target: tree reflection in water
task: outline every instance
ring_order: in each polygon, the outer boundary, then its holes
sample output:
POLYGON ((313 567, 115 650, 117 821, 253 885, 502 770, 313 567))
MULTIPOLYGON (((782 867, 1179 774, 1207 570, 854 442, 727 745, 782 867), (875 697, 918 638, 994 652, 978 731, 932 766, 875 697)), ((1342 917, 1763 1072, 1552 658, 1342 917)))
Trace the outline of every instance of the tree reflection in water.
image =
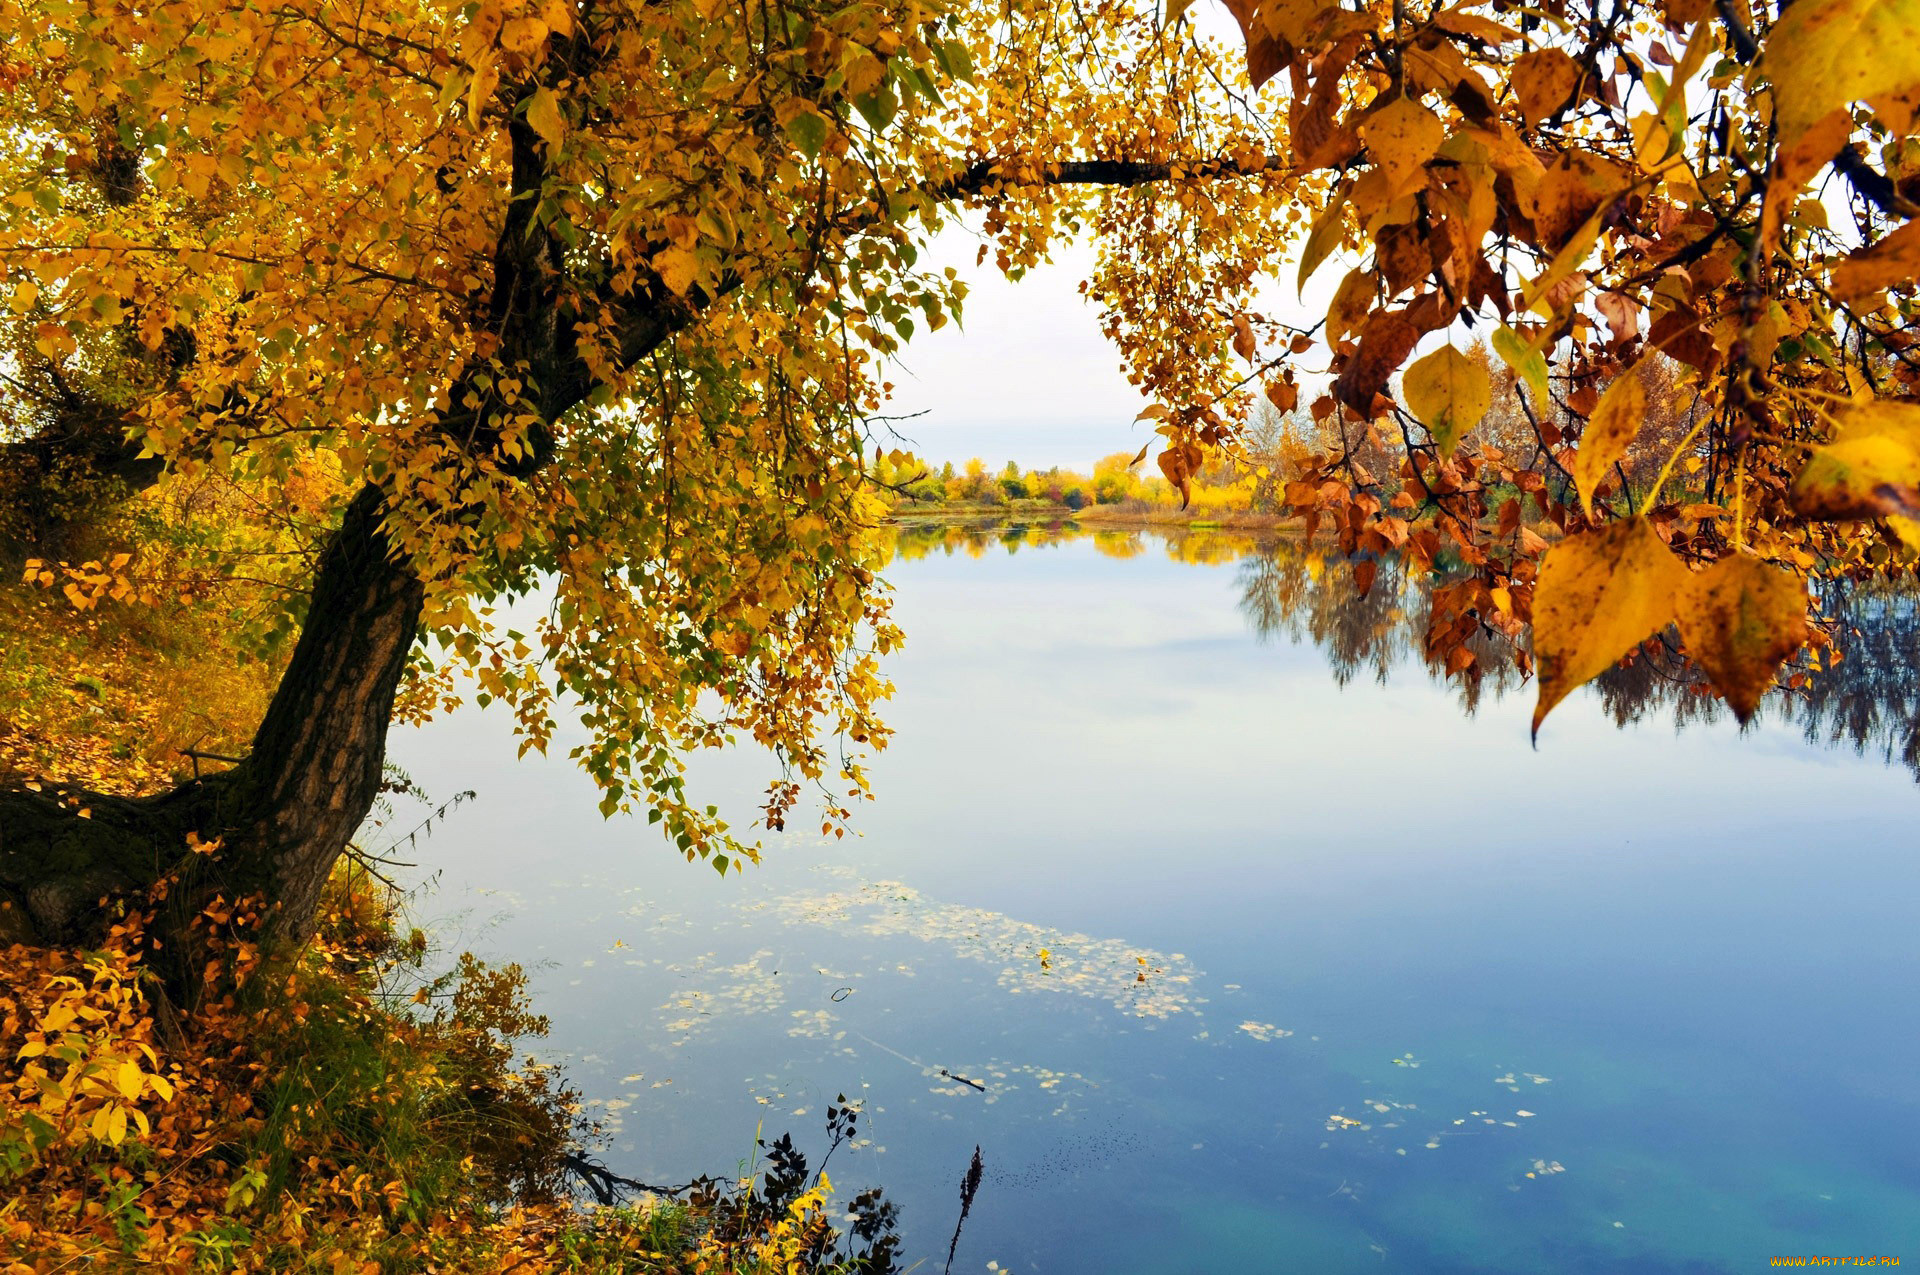
MULTIPOLYGON (((1450 677, 1424 657, 1434 578, 1409 576, 1399 558, 1379 558, 1373 587, 1363 596, 1355 581, 1354 562, 1295 538, 1217 529, 1103 529, 1069 523, 914 525, 883 528, 888 556, 911 560, 938 554, 980 557, 996 546, 1007 552, 1088 539, 1102 556, 1125 559, 1160 551, 1173 560, 1203 564, 1237 563, 1240 609, 1257 639, 1310 643, 1322 653, 1337 685, 1365 677, 1384 685, 1396 670, 1419 666, 1434 682, 1450 684, 1463 711, 1472 715, 1489 696, 1496 700, 1527 686, 1510 641, 1484 629, 1470 644, 1478 660, 1472 677, 1450 677)), ((1791 724, 1812 744, 1849 747, 1903 765, 1920 780, 1920 590, 1826 580, 1813 586, 1822 612, 1833 620, 1843 659, 1819 671, 1801 661, 1802 685, 1769 693, 1756 719, 1791 724)), ((1619 725, 1668 716, 1677 728, 1730 718, 1730 712, 1682 656, 1671 631, 1627 664, 1614 667, 1592 683, 1608 714, 1619 725)))

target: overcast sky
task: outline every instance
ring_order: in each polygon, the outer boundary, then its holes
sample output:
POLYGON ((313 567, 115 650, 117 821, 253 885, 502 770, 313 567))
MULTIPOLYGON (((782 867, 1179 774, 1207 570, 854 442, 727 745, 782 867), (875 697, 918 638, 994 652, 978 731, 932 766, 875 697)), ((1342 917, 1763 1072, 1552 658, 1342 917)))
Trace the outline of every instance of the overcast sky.
MULTIPOLYGON (((992 265, 974 267, 979 238, 957 226, 943 233, 930 255, 935 269, 952 263, 969 283, 963 326, 916 334, 901 353, 891 414, 926 413, 894 424, 902 446, 935 463, 980 457, 996 470, 1011 459, 1030 469, 1058 465, 1089 472, 1095 460, 1116 452, 1135 452, 1152 437, 1152 423, 1135 421, 1149 401, 1127 384, 1117 350, 1100 333, 1098 307, 1080 296, 1077 287, 1091 272, 1095 255, 1091 243, 1057 244, 1053 262, 1010 284, 992 265)), ((1302 302, 1295 299, 1292 262, 1277 262, 1258 302, 1264 314, 1310 324, 1324 315, 1334 290, 1351 263, 1338 251, 1315 272, 1302 302)), ((1324 366, 1324 351, 1304 356, 1305 365, 1324 366)))
POLYGON ((1069 466, 1086 472, 1099 457, 1123 450, 1136 451, 1151 433, 1148 424, 1133 421, 1147 402, 1126 383, 1115 348, 1100 334, 1097 308, 1076 292, 1092 268, 1093 252, 1089 245, 1064 245, 1054 262, 1012 285, 992 266, 972 268, 976 240, 959 229, 944 235, 935 256, 960 268, 972 289, 965 304, 964 326, 917 334, 901 354, 893 412, 927 414, 894 424, 909 449, 934 462, 961 462, 977 454, 997 469, 1010 459, 1030 467, 1069 466))

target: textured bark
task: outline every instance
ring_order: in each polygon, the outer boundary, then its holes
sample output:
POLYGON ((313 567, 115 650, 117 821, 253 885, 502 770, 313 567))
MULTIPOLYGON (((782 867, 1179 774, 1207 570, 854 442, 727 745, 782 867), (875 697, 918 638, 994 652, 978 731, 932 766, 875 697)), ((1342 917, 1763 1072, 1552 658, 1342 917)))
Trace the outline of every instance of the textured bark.
POLYGON ((368 485, 355 497, 320 561, 303 632, 244 762, 225 778, 230 788, 220 831, 232 848, 228 872, 235 885, 262 888, 275 908, 269 931, 296 940, 310 934, 321 890, 334 863, 371 808, 379 788, 394 697, 419 628, 425 590, 409 563, 395 558, 381 529, 382 499, 378 489, 368 485))

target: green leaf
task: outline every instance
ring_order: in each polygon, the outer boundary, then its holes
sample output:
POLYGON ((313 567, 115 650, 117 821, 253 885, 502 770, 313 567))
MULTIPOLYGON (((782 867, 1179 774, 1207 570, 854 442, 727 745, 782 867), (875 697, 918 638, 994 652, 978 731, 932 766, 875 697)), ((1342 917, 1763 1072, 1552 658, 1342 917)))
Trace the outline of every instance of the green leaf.
POLYGON ((953 78, 961 82, 972 83, 976 77, 976 72, 970 49, 964 42, 956 39, 944 41, 935 46, 938 52, 944 53, 944 61, 953 78))
POLYGON ((817 158, 827 138, 829 129, 827 119, 809 108, 798 113, 786 126, 788 136, 808 159, 817 158))
POLYGON ((1491 347, 1513 371, 1533 390, 1536 407, 1548 401, 1548 369, 1543 353, 1522 340, 1508 325, 1500 324, 1490 338, 1491 347))
POLYGON ((897 116, 899 103, 896 95, 889 85, 882 84, 871 92, 854 99, 854 105, 870 126, 876 131, 884 131, 897 116))
POLYGON ((1415 362, 1402 377, 1402 393, 1411 412, 1428 428, 1443 458, 1451 455, 1463 435, 1478 425, 1491 406, 1491 384, 1486 368, 1448 345, 1415 362))

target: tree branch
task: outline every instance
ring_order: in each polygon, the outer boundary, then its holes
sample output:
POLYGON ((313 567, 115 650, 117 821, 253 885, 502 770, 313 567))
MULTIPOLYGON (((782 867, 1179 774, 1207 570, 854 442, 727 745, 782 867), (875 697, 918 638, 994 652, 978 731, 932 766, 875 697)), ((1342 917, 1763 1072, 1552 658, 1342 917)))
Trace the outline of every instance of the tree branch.
POLYGON ((956 176, 925 189, 925 193, 938 202, 990 193, 1002 187, 1062 185, 1092 185, 1125 188, 1170 180, 1214 180, 1292 172, 1292 161, 1273 156, 1251 166, 1230 158, 1188 161, 1089 160, 1040 163, 1015 156, 978 161, 956 176))

